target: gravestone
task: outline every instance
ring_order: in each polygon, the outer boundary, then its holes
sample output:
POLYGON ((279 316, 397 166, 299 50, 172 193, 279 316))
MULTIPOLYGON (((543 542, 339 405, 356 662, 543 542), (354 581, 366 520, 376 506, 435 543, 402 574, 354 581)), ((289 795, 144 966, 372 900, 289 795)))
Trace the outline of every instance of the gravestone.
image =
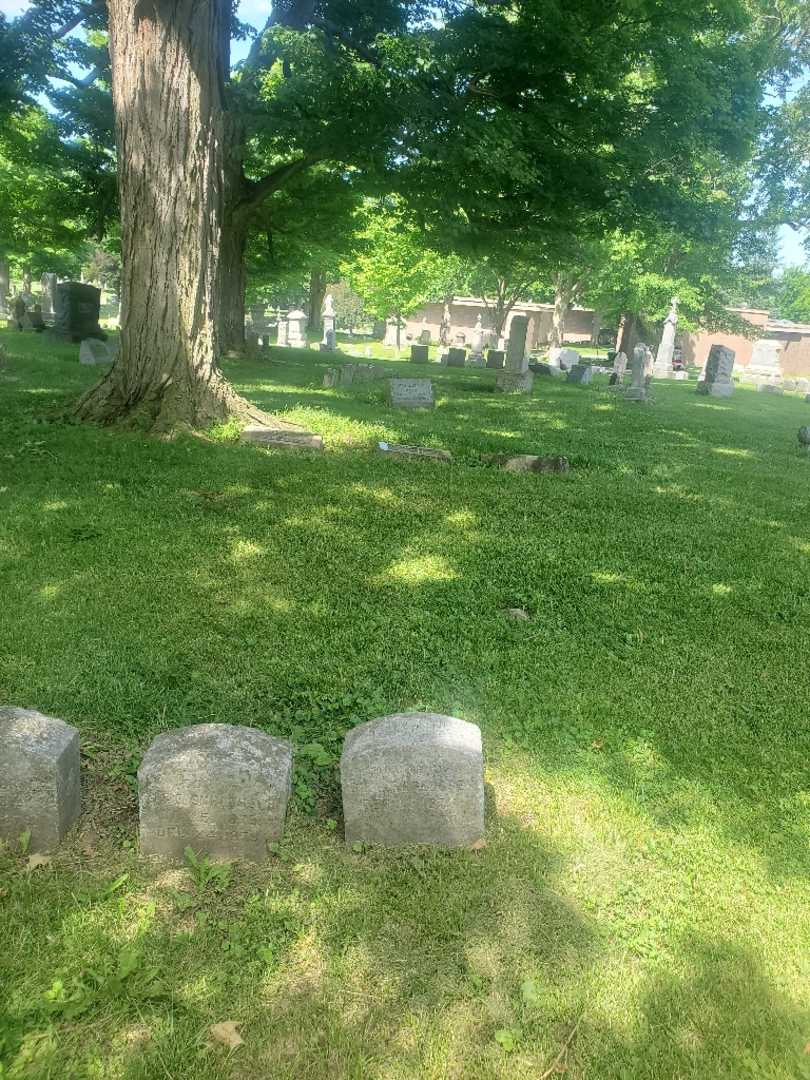
POLYGON ((484 331, 483 332, 481 315, 479 314, 477 318, 472 337, 470 353, 470 363, 474 366, 483 366, 484 331), (472 362, 481 360, 481 365, 472 362))
POLYGON ((644 343, 638 343, 634 348, 631 366, 632 383, 625 391, 626 400, 649 401, 649 382, 651 371, 651 354, 644 343))
POLYGON ((58 278, 55 273, 44 273, 41 277, 41 304, 43 316, 47 319, 52 319, 55 313, 56 301, 56 293, 58 278))
POLYGON ((783 342, 776 339, 759 339, 754 342, 751 360, 747 368, 747 375, 754 377, 781 379, 780 355, 783 347, 783 342))
POLYGON ((261 425, 249 425, 242 430, 239 442, 257 444, 270 448, 289 449, 323 450, 323 440, 321 436, 305 431, 299 432, 273 428, 261 425))
POLYGON ((529 369, 536 374, 547 377, 560 377, 563 371, 556 365, 540 361, 535 361, 529 364, 529 369))
POLYGON ((570 383, 581 385, 586 385, 590 383, 592 378, 592 369, 590 365, 577 364, 573 366, 567 374, 566 381, 570 383))
POLYGON ((734 385, 731 379, 735 356, 735 351, 725 346, 716 344, 711 347, 702 378, 697 384, 696 393, 718 397, 728 397, 732 395, 734 389, 734 385))
POLYGON ((484 796, 481 730, 475 725, 454 717, 431 713, 407 713, 386 716, 358 726, 346 735, 340 766, 346 842, 398 846, 412 844, 427 844, 444 847, 464 847, 481 840, 484 832, 484 796))
POLYGON ((784 395, 784 388, 780 385, 765 383, 761 383, 757 385, 757 391, 779 396, 784 395))
POLYGON ((113 362, 113 356, 109 347, 106 342, 95 338, 87 338, 80 343, 79 363, 85 365, 108 364, 113 362))
POLYGON ((422 318, 420 331, 418 341, 420 345, 426 346, 430 345, 431 340, 431 336, 426 317, 422 318))
POLYGON ((73 282, 64 282, 56 286, 56 307, 54 318, 53 332, 61 337, 77 342, 90 337, 104 339, 105 335, 99 325, 100 303, 100 290, 88 284, 73 282))
POLYGON ((445 450, 404 444, 392 444, 381 440, 378 444, 379 451, 385 454, 404 457, 423 458, 446 462, 452 461, 452 456, 450 452, 445 450))
POLYGON ((0 837, 16 848, 21 834, 30 831, 29 850, 39 853, 57 847, 80 814, 80 772, 79 733, 73 726, 35 711, 16 708, 0 708, 0 837))
POLYGON ((505 352, 501 350, 490 348, 487 354, 486 367, 493 369, 501 369, 504 367, 505 359, 505 352))
POLYGON ((429 348, 428 344, 413 344, 411 347, 410 359, 412 363, 425 363, 429 362, 429 348))
POLYGON ((286 316, 279 315, 277 321, 277 339, 276 343, 277 347, 288 347, 288 322, 286 316))
POLYGON ((404 408, 434 408, 434 401, 432 384, 431 379, 393 378, 389 380, 388 395, 389 404, 393 407, 404 408))
POLYGON ((323 387, 329 387, 342 386, 374 381, 388 377, 388 373, 386 369, 377 364, 369 363, 346 363, 338 367, 328 368, 324 376, 323 387))
POLYGON ((563 456, 515 455, 502 460, 501 468, 508 472, 566 473, 570 471, 570 464, 568 459, 563 456))
POLYGON ((580 362, 580 355, 576 350, 563 347, 551 347, 548 353, 548 362, 558 365, 562 370, 567 371, 580 362))
POLYGON ((306 335, 307 317, 305 313, 300 309, 296 309, 288 313, 287 320, 287 346, 294 348, 307 348, 308 343, 306 335))
POLYGON ((450 347, 447 353, 446 362, 447 366, 454 367, 464 367, 466 360, 466 351, 464 348, 450 347))
POLYGON ((784 379, 782 384, 783 388, 786 392, 791 392, 796 390, 796 384, 795 380, 789 379, 784 379))
POLYGON ((504 369, 498 372, 495 389, 500 392, 513 393, 530 393, 533 385, 534 373, 528 369, 528 358, 526 352, 526 344, 529 319, 526 315, 514 315, 511 322, 504 369))
POLYGON ((628 361, 628 356, 622 351, 618 351, 613 358, 613 374, 615 379, 611 378, 611 385, 621 385, 623 381, 627 367, 628 361))
POLYGON ((806 393, 810 392, 810 380, 803 378, 798 378, 796 381, 796 392, 806 393))
POLYGON ((653 376, 657 378, 670 378, 673 371, 673 359, 675 351, 675 342, 678 314, 677 309, 679 301, 677 297, 673 297, 671 307, 664 325, 661 341, 657 350, 653 371, 653 376))
POLYGON ((406 324, 395 317, 393 317, 386 320, 383 344, 389 347, 396 347, 402 342, 403 336, 402 332, 406 324), (399 328, 399 343, 397 333, 399 328))
POLYGON ((320 345, 321 351, 335 351, 336 347, 336 336, 335 332, 336 316, 332 294, 327 294, 325 298, 322 313, 323 336, 320 345))
POLYGON ((268 845, 282 836, 291 786, 292 743, 268 735, 256 729, 226 724, 204 724, 168 731, 158 735, 144 755, 138 773, 140 838, 141 852, 181 860, 186 846, 217 859, 243 858, 261 862, 268 856, 268 845))

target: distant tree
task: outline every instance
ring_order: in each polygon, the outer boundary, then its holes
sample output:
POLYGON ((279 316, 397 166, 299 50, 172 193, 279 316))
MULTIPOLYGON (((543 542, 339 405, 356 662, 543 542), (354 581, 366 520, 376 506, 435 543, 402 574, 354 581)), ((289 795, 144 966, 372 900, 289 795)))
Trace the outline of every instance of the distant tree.
POLYGON ((810 323, 810 266, 806 269, 795 267, 786 269, 775 282, 776 290, 774 309, 774 316, 781 318, 810 323))

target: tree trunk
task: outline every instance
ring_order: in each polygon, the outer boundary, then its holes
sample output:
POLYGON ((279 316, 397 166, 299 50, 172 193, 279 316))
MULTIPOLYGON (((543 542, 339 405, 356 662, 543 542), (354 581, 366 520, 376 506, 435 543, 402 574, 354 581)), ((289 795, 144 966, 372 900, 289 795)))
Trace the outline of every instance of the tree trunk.
POLYGON ((321 313, 326 291, 326 277, 321 271, 313 269, 310 273, 308 315, 308 323, 310 330, 315 331, 320 329, 322 325, 321 313))
POLYGON ((27 265, 22 272, 22 293, 31 294, 32 284, 32 271, 27 265))
POLYGON ((220 308, 218 344, 221 354, 243 352, 245 345, 245 299, 247 280, 245 257, 247 242, 247 222, 240 216, 232 215, 226 221, 222 236, 222 250, 220 264, 219 304, 220 308))
POLYGON ((10 270, 8 261, 4 258, 0 258, 0 312, 5 312, 7 307, 6 301, 10 291, 10 270))
POLYGON ((230 0, 108 0, 112 86, 117 141, 123 271, 121 286, 121 346, 119 359, 106 377, 80 400, 75 410, 78 418, 107 423, 121 422, 161 432, 184 426, 200 428, 232 415, 249 417, 262 415, 234 392, 217 367, 220 267, 226 195, 226 159, 231 143, 223 95, 229 60, 230 0))
POLYGON ((573 289, 570 282, 563 274, 556 274, 554 280, 555 288, 554 305, 550 342, 551 347, 563 347, 565 338, 565 327, 572 300, 573 289))

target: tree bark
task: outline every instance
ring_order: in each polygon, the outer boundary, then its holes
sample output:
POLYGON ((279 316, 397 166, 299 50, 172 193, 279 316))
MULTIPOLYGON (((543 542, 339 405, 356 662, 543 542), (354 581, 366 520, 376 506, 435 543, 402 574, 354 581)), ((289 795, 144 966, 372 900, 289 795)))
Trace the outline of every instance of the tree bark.
POLYGON ((218 345, 221 353, 242 352, 245 346, 245 324, 247 273, 245 261, 245 253, 247 245, 247 222, 240 216, 232 215, 223 228, 220 267, 219 303, 220 309, 218 345))
POLYGON ((326 291, 326 275, 319 270, 313 269, 310 274, 308 313, 308 324, 311 330, 319 330, 321 326, 321 313, 326 291))
POLYGON ((573 298, 573 289, 570 281, 562 274, 556 274, 554 278, 555 291, 550 340, 551 347, 564 347, 565 329, 567 318, 573 298))
POLYGON ((121 422, 161 432, 184 426, 200 428, 233 415, 262 418, 262 414, 234 392, 217 367, 220 270, 227 187, 226 168, 231 136, 223 95, 229 60, 230 0, 108 0, 112 86, 117 142, 123 267, 121 287, 121 346, 119 359, 105 378, 79 401, 75 411, 78 418, 105 423, 121 422))

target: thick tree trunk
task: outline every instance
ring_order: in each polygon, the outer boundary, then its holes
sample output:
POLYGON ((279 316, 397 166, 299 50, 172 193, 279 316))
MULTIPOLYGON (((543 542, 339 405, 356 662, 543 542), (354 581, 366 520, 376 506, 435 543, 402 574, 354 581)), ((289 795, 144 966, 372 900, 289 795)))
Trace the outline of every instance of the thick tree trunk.
POLYGON ((310 275, 308 313, 308 325, 311 331, 320 330, 322 323, 321 313, 326 291, 326 279, 325 274, 318 270, 312 270, 310 275))
POLYGON ((0 258, 0 312, 5 312, 7 305, 7 300, 10 290, 10 270, 8 261, 4 258, 0 258))
POLYGON ((223 229, 220 268, 219 302, 220 310, 218 344, 221 353, 243 352, 245 345, 245 299, 247 280, 245 257, 247 242, 247 225, 242 217, 232 216, 223 229))
POLYGON ((107 423, 122 422, 162 432, 180 426, 203 427, 229 416, 262 416, 233 390, 217 368, 220 266, 226 195, 226 162, 230 132, 224 106, 224 87, 228 69, 230 0, 108 0, 112 85, 116 127, 122 240, 121 341, 120 357, 108 375, 81 399, 75 410, 79 418, 107 423))
POLYGON ((568 315, 572 301, 572 290, 570 282, 563 275, 557 274, 554 281, 555 287, 554 306, 550 339, 550 347, 564 347, 565 329, 568 315))

